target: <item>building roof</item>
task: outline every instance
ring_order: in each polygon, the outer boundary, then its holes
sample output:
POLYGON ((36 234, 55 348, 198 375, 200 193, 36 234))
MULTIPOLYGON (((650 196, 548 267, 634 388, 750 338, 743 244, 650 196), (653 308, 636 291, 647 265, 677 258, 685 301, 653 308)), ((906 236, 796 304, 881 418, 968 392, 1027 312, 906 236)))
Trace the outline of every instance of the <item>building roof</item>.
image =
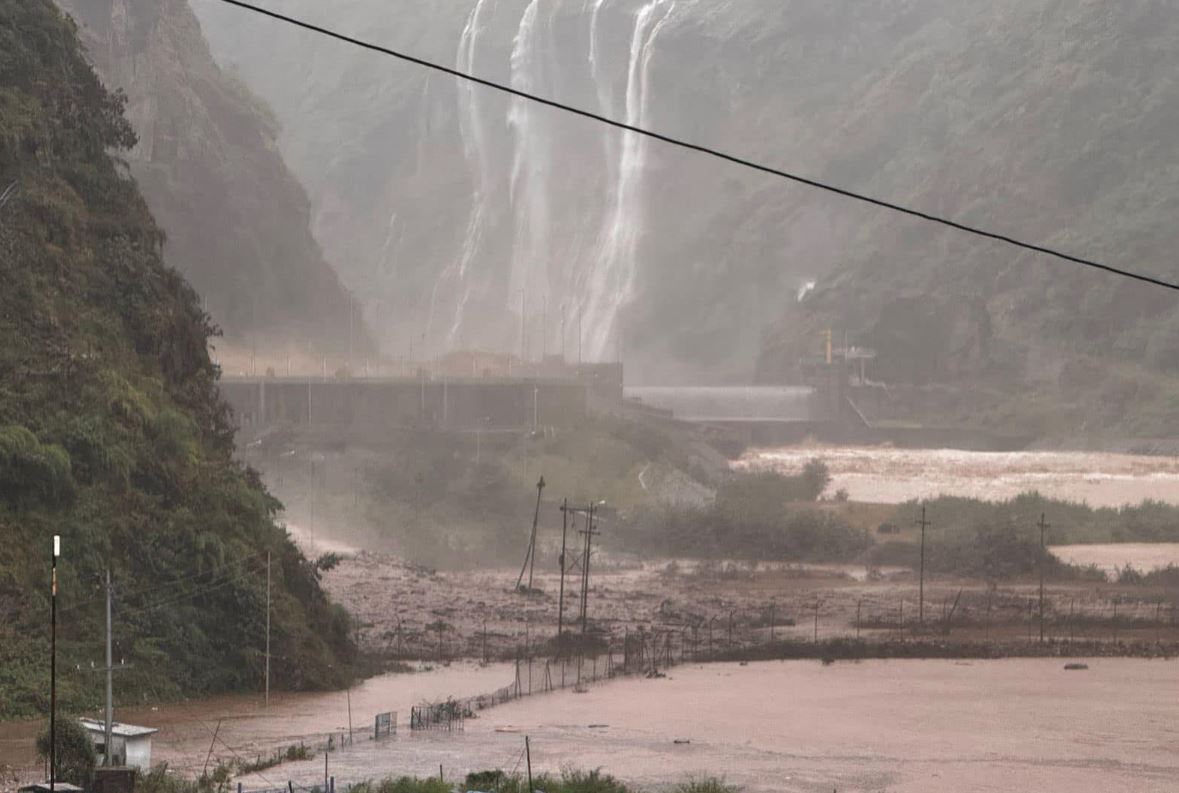
MULTIPOLYGON (((50 791, 50 783, 47 781, 30 784, 23 786, 18 789, 20 793, 41 793, 50 791)), ((54 790, 62 793, 84 793, 84 789, 69 783, 61 781, 55 781, 54 786, 54 790)))
MULTIPOLYGON (((150 735, 159 731, 154 728, 124 724, 116 722, 112 722, 112 734, 122 737, 140 737, 150 735)), ((103 733, 105 730, 105 723, 100 720, 86 718, 78 719, 87 731, 103 733)))

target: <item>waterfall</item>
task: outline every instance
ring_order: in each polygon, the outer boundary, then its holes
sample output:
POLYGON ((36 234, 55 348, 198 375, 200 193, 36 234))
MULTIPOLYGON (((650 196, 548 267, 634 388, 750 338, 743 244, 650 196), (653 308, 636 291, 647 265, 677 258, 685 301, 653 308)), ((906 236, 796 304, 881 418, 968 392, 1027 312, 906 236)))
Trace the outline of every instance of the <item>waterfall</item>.
MULTIPOLYGON (((589 52, 588 56, 591 74, 596 88, 601 112, 608 117, 612 117, 613 105, 612 92, 609 78, 602 71, 600 57, 599 24, 601 12, 607 0, 593 0, 593 8, 590 14, 589 37, 589 52)), ((607 136, 606 141, 613 141, 613 136, 607 136)))
MULTIPOLYGON (((513 242, 509 298, 511 302, 521 290, 533 294, 532 303, 539 304, 539 296, 547 291, 547 269, 552 255, 549 174, 552 157, 552 137, 547 110, 520 98, 513 98, 508 115, 508 124, 514 134, 515 142, 510 180, 509 196, 515 217, 515 237, 513 242)), ((511 85, 518 90, 544 94, 542 75, 544 64, 543 42, 544 24, 540 16, 541 0, 531 0, 522 15, 511 53, 511 85)))
MULTIPOLYGON (((471 268, 480 252, 487 224, 494 181, 485 132, 484 112, 481 100, 481 88, 464 80, 458 80, 458 121, 466 159, 474 184, 471 210, 460 256, 451 274, 456 281, 459 292, 448 336, 449 345, 455 346, 463 327, 464 315, 471 292, 471 268)), ((476 0, 460 37, 455 69, 466 74, 476 73, 476 54, 479 35, 482 31, 481 13, 488 0, 476 0)))
MULTIPOLYGON (((585 327, 587 348, 591 359, 605 359, 612 338, 617 338, 619 309, 632 297, 637 266, 638 243, 642 224, 643 178, 647 164, 648 140, 633 133, 623 133, 612 196, 612 206, 606 217, 602 235, 602 249, 588 280, 588 296, 585 308, 585 327)), ((636 14, 630 48, 626 86, 625 123, 634 126, 646 126, 649 69, 654 43, 676 5, 668 0, 649 0, 636 14)), ((591 63, 596 62, 596 54, 591 57, 591 63)))

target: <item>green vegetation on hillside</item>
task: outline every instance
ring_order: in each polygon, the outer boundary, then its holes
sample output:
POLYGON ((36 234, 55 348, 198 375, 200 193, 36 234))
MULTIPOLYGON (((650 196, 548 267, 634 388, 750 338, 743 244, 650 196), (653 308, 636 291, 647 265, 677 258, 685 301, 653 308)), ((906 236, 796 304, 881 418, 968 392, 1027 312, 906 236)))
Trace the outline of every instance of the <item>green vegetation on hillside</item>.
MULTIPOLYGON (((1041 552, 1037 523, 1044 514, 1050 526, 1045 535, 1046 545, 1128 542, 1179 542, 1179 507, 1149 500, 1135 506, 1095 509, 1086 505, 1043 497, 1035 493, 1028 493, 1005 501, 989 502, 960 497, 941 497, 924 503, 932 525, 927 534, 926 570, 942 573, 998 579, 1032 575, 1042 563, 1052 575, 1075 574, 1050 554, 1041 552)), ((874 563, 917 566, 918 546, 911 539, 904 542, 893 541, 880 544, 867 557, 874 563)), ((892 521, 893 525, 911 525, 922 505, 912 502, 898 506, 892 521)))
POLYGON ((328 687, 346 679, 353 651, 347 615, 324 598, 316 571, 272 520, 278 506, 251 472, 232 461, 232 432, 205 345, 214 331, 189 285, 161 260, 162 237, 125 166, 107 154, 135 143, 120 96, 106 92, 82 56, 74 27, 48 0, 0 0, 0 185, 15 184, 13 196, 0 210, 0 548, 0 718, 44 712, 48 698, 49 559, 52 534, 63 535, 59 575, 59 705, 68 712, 98 703, 102 678, 90 670, 102 661, 102 574, 109 566, 114 582, 115 658, 132 665, 118 674, 118 702, 228 690, 257 690, 262 684, 267 553, 273 557, 273 679, 278 688, 328 687))
POLYGON ((606 541, 624 549, 667 556, 716 557, 788 561, 845 561, 855 558, 873 543, 865 530, 853 526, 840 515, 815 505, 830 479, 826 465, 814 459, 797 475, 784 475, 773 472, 738 473, 720 486, 713 502, 703 506, 665 506, 641 510, 630 516, 622 532, 606 541))

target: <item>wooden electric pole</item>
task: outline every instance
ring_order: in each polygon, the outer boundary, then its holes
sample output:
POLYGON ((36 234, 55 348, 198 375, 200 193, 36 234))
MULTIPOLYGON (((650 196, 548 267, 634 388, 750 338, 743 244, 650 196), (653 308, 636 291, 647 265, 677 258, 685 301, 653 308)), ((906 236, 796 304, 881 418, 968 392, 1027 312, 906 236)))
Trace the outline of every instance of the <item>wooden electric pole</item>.
POLYGON ((926 530, 930 524, 926 517, 926 507, 923 503, 920 520, 916 522, 921 528, 920 543, 919 593, 919 625, 924 627, 924 582, 925 560, 925 546, 926 530))
POLYGON ((590 566, 592 551, 592 539, 597 533, 594 521, 595 506, 592 502, 587 509, 587 526, 582 532, 585 536, 585 544, 583 562, 582 590, 581 603, 581 632, 583 637, 587 634, 588 612, 588 601, 590 566))
POLYGON ((558 650, 560 650, 560 644, 563 634, 564 587, 566 568, 566 542, 568 523, 568 503, 566 497, 563 501, 561 508, 562 516, 562 544, 559 558, 560 574, 558 613, 558 650))
POLYGON ((1040 532, 1040 548, 1041 552, 1037 564, 1039 575, 1039 642, 1044 643, 1044 572, 1046 551, 1045 538, 1045 530, 1051 526, 1046 523, 1044 512, 1042 514, 1038 525, 1040 532))
POLYGON ((516 590, 521 590, 521 585, 524 573, 527 569, 529 576, 527 591, 531 591, 533 587, 533 574, 540 502, 543 490, 546 484, 542 475, 537 483, 537 495, 533 521, 529 544, 525 559, 516 584, 516 590))
POLYGON ((531 769, 530 746, 529 736, 525 736, 525 742, 526 764, 528 783, 528 793, 534 793, 533 781, 531 769))

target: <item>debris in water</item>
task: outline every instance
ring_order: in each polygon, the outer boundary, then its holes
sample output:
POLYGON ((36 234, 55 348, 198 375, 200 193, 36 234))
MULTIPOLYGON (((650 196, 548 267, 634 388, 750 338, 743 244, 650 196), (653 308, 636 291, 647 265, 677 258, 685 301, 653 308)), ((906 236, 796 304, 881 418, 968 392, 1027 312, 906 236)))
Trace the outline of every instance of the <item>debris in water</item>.
POLYGON ((1064 669, 1072 671, 1075 670, 1089 670, 1088 664, 1076 662, 1065 664, 1064 669))
POLYGON ((691 743, 690 739, 677 739, 672 740, 674 744, 681 745, 689 744, 691 743))

